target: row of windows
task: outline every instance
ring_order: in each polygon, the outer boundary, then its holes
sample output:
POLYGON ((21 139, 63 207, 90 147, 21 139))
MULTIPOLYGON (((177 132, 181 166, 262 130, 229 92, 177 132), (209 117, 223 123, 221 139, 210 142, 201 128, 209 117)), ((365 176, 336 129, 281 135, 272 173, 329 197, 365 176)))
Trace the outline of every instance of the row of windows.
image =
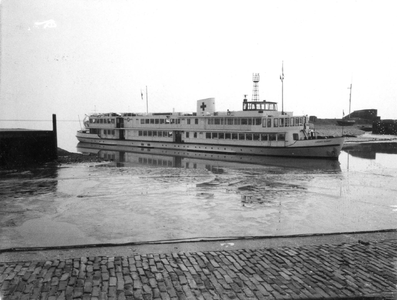
MULTIPOLYGON (((300 126, 304 125, 305 121, 305 117, 295 117, 273 118, 237 118, 230 117, 226 118, 210 118, 206 121, 208 125, 256 125, 264 127, 281 127, 300 126)), ((180 124, 181 119, 140 119, 140 124, 180 124)), ((191 119, 188 117, 187 122, 188 125, 193 124, 199 124, 198 118, 191 119)))
POLYGON ((208 119, 208 125, 261 125, 262 123, 262 118, 210 118, 212 119, 208 119))
MULTIPOLYGON (((263 127, 279 127, 302 126, 305 121, 305 117, 291 117, 289 118, 208 118, 208 125, 261 125, 261 123, 263 127)), ((181 124, 181 119, 140 119, 140 124, 181 124)), ((99 119, 95 119, 91 118, 89 123, 106 124, 115 124, 115 119, 104 119, 106 118, 99 119)), ((197 125, 199 122, 197 118, 193 119, 189 118, 185 121, 188 125, 193 124, 197 125)))
POLYGON ((216 118, 208 119, 208 125, 262 125, 262 127, 282 127, 299 126, 303 126, 305 121, 304 117, 285 117, 283 118, 216 118))
MULTIPOLYGON (((276 127, 282 127, 299 126, 303 126, 305 122, 305 118, 303 117, 292 117, 290 118, 274 118, 273 121, 273 126, 276 127)), ((268 118, 266 122, 264 120, 263 127, 271 127, 272 119, 270 118, 268 118)))
POLYGON ((140 119, 140 124, 180 124, 180 119, 170 119, 166 118, 168 119, 140 119))
POLYGON ((99 134, 102 132, 100 131, 102 130, 98 129, 91 128, 89 129, 91 134, 99 134))
MULTIPOLYGON (((190 125, 192 123, 193 125, 193 122, 191 122, 193 120, 189 118, 187 120, 187 124, 190 125)), ((194 124, 198 125, 196 124, 198 124, 198 120, 196 117, 194 120, 194 124)))
POLYGON ((249 110, 269 110, 276 111, 277 109, 277 103, 262 103, 258 102, 256 103, 243 101, 243 109, 244 111, 249 110))
POLYGON ((159 159, 151 158, 143 158, 139 157, 139 163, 144 164, 162 166, 172 166, 173 164, 173 162, 168 160, 159 159))
POLYGON ((115 119, 113 118, 108 118, 110 119, 106 118, 107 119, 103 118, 95 119, 94 118, 90 118, 89 121, 90 123, 105 124, 115 124, 115 119))
POLYGON ((115 158, 115 154, 111 154, 105 153, 103 154, 103 158, 109 160, 113 160, 114 162, 115 158))
MULTIPOLYGON (((238 140, 261 141, 285 141, 285 133, 272 133, 268 134, 264 133, 235 133, 213 132, 205 132, 205 139, 232 140, 238 140)), ((139 131, 138 134, 139 136, 168 137, 173 137, 173 131, 139 131)), ((186 132, 185 135, 186 138, 204 138, 204 132, 186 132)))
POLYGON ((115 130, 103 130, 103 134, 108 135, 115 135, 115 130))
MULTIPOLYGON (((304 117, 273 118, 237 118, 229 117, 227 118, 208 118, 208 125, 261 125, 261 123, 263 127, 284 127, 297 126, 301 126, 305 123, 304 117)), ((180 124, 182 119, 161 119, 144 118, 140 119, 140 124, 180 124)), ((107 124, 115 124, 115 119, 113 118, 105 119, 107 118, 96 119, 90 118, 90 123, 107 124)), ((187 118, 187 125, 194 124, 198 125, 199 121, 198 118, 193 118, 195 119, 187 118)))
MULTIPOLYGON (((205 137, 206 135, 206 139, 223 139, 228 140, 226 139, 232 140, 265 141, 285 141, 285 134, 283 133, 277 133, 279 134, 273 133, 268 134, 264 133, 234 133, 214 132, 206 132, 205 137)), ((194 132, 193 137, 197 137, 196 132, 195 134, 194 132)))
MULTIPOLYGON (((261 125, 262 123, 262 119, 260 118, 209 118, 208 121, 208 125, 261 125)), ((180 124, 181 119, 140 119, 140 124, 180 124)), ((192 119, 187 117, 186 122, 187 125, 193 124, 198 125, 199 123, 199 119, 197 118, 192 119)))
POLYGON ((138 134, 140 136, 149 136, 166 137, 171 137, 173 136, 173 132, 171 131, 139 131, 138 134))
POLYGON ((114 136, 115 134, 115 130, 106 130, 96 129, 90 128, 90 133, 92 134, 96 134, 100 135, 101 134, 108 135, 112 135, 114 136))

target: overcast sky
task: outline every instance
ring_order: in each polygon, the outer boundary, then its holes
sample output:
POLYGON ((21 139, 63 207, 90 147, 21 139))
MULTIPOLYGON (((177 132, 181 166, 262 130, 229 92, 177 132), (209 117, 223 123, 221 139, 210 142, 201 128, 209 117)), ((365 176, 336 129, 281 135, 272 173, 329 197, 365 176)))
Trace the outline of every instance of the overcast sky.
POLYGON ((215 96, 217 111, 240 110, 244 94, 252 95, 252 72, 260 73, 260 99, 281 102, 281 67, 284 60, 284 109, 299 114, 315 115, 321 118, 339 118, 349 110, 349 85, 353 83, 352 96, 352 110, 376 108, 382 118, 397 118, 397 88, 396 1, 298 1, 264 1, 200 0, 196 1, 72 0, 1 0, 1 62, 0 119, 50 119, 52 113, 56 113, 59 119, 76 119, 92 112, 124 111, 145 112, 146 106, 140 95, 148 86, 149 112, 172 111, 196 111, 196 100, 215 96))

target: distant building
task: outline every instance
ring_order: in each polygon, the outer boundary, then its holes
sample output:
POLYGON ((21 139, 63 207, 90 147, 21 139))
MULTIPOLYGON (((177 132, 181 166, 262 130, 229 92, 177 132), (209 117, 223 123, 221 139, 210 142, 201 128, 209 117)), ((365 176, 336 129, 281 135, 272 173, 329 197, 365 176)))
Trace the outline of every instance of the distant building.
POLYGON ((372 132, 375 134, 384 134, 397 135, 397 120, 379 120, 374 122, 373 121, 372 132))
POLYGON ((357 110, 346 116, 342 119, 358 119, 365 120, 371 122, 377 121, 381 118, 377 116, 377 109, 364 109, 362 110, 357 110))

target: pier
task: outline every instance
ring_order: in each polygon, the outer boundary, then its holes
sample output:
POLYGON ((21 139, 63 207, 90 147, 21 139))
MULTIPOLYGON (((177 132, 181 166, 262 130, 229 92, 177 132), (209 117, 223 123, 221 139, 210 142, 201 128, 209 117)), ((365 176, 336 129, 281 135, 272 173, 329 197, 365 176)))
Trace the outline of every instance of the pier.
POLYGON ((57 135, 56 114, 52 115, 53 130, 34 130, 17 128, 15 129, 0 129, 0 166, 3 167, 21 165, 32 164, 49 161, 53 160, 57 158, 57 135))

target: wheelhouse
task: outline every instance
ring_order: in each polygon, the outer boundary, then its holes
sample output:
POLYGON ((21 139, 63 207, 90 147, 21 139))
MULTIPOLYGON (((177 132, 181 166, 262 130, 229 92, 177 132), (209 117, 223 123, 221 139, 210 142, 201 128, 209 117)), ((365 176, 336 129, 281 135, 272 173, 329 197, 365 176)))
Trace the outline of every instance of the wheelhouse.
POLYGON ((244 99, 243 104, 243 111, 276 111, 278 110, 277 106, 277 102, 269 102, 265 100, 261 101, 249 101, 246 99, 244 99))

